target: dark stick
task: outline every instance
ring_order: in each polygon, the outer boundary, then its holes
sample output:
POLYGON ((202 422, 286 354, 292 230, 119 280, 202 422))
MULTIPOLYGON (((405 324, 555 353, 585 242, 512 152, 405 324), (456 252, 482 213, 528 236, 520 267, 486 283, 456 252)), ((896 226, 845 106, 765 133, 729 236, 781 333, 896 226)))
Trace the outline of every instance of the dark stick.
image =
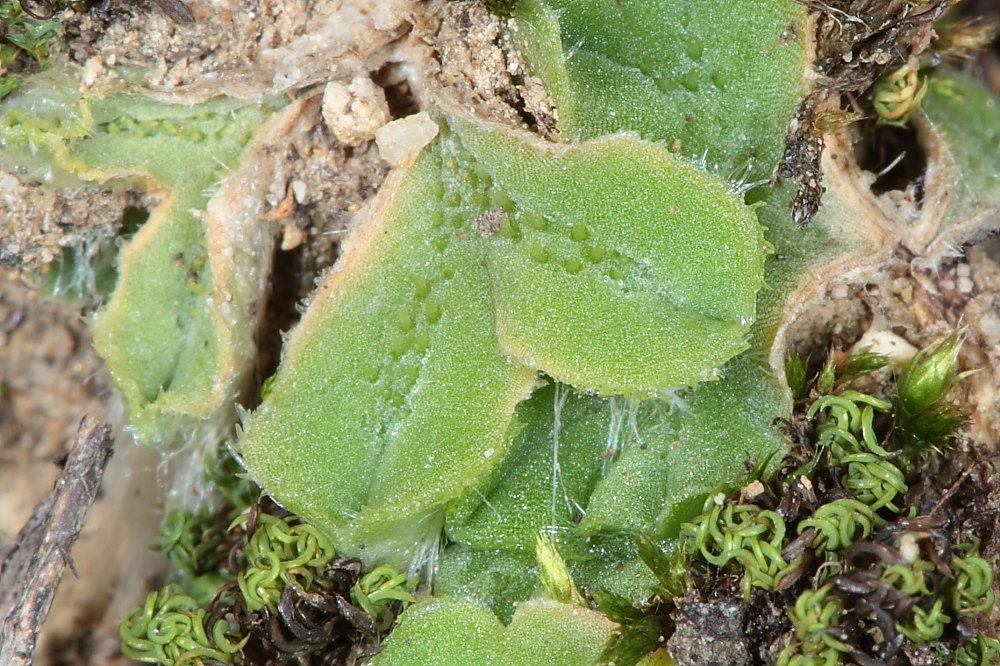
POLYGON ((170 18, 177 23, 194 23, 195 17, 187 5, 180 0, 154 0, 155 4, 170 18))
POLYGON ((7 666, 30 666, 40 628, 47 615, 65 566, 76 572, 69 553, 79 534, 88 512, 97 495, 105 468, 112 452, 112 440, 109 426, 85 417, 79 427, 75 445, 50 496, 39 503, 9 551, 4 555, 0 576, 0 611, 6 606, 16 587, 20 583, 13 605, 3 622, 3 629, 0 633, 0 664, 7 666))

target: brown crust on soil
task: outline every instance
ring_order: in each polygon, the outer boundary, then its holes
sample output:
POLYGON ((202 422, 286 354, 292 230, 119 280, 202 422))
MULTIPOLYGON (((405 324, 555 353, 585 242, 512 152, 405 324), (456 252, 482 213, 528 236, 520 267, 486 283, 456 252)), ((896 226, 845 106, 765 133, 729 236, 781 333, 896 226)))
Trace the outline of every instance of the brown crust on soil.
POLYGON ((901 65, 911 56, 920 54, 928 48, 934 36, 932 24, 950 4, 949 0, 933 0, 921 6, 901 0, 800 0, 811 9, 815 17, 813 39, 816 55, 814 66, 817 76, 813 89, 801 105, 796 120, 786 138, 786 149, 777 173, 782 178, 795 177, 796 194, 791 204, 793 220, 802 227, 818 212, 824 190, 822 165, 823 137, 812 128, 811 119, 823 113, 840 110, 842 97, 855 100, 861 97, 880 75, 901 65))

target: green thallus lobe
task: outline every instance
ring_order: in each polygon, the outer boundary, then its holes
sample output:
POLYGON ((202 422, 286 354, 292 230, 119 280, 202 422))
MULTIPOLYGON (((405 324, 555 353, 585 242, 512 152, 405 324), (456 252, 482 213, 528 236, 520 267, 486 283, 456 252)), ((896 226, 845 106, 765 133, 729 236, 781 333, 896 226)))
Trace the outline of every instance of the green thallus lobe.
POLYGON ((249 473, 291 508, 331 530, 338 547, 375 562, 384 557, 397 564, 414 556, 440 527, 445 506, 470 486, 483 482, 510 445, 513 407, 533 389, 537 369, 586 391, 647 397, 659 390, 713 378, 717 367, 744 348, 766 247, 754 215, 724 183, 656 145, 624 136, 559 147, 457 116, 440 115, 441 135, 408 172, 396 173, 349 239, 341 261, 315 295, 309 311, 289 341, 280 369, 261 408, 246 421, 242 449, 249 473))
POLYGON ((254 307, 269 235, 257 246, 227 246, 237 235, 245 242, 254 240, 239 214, 221 219, 208 208, 213 192, 226 189, 220 183, 273 111, 269 105, 219 97, 193 106, 155 101, 141 95, 118 93, 92 97, 80 96, 76 77, 52 72, 41 75, 5 100, 0 118, 0 158, 29 167, 30 173, 55 183, 87 182, 110 185, 122 183, 142 187, 160 199, 148 219, 119 252, 117 285, 106 305, 93 316, 94 341, 123 397, 136 439, 146 443, 170 443, 177 429, 192 435, 202 429, 210 439, 233 418, 233 403, 245 381, 253 351, 254 307))

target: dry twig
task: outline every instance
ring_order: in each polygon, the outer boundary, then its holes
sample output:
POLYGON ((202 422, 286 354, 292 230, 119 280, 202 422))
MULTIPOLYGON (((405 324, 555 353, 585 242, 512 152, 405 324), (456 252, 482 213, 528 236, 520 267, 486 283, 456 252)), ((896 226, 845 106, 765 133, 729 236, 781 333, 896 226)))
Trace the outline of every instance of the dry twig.
POLYGON ((4 556, 0 570, 0 612, 9 608, 0 631, 0 663, 9 666, 26 666, 31 664, 39 630, 47 615, 65 565, 76 573, 70 551, 79 534, 87 514, 97 495, 106 465, 112 452, 112 440, 109 426, 85 417, 79 428, 75 445, 50 496, 39 503, 18 536, 14 544, 4 556))

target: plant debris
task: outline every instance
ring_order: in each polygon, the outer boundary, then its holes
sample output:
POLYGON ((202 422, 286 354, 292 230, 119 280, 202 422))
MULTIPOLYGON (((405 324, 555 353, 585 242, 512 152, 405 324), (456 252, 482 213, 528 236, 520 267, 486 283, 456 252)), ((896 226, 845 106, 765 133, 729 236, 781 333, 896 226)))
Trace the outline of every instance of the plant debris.
MULTIPOLYGON (((810 378, 803 360, 789 359, 790 382, 803 408, 787 426, 796 443, 771 480, 760 478, 767 461, 757 464, 748 483, 737 493, 718 493, 706 499, 704 512, 682 527, 682 547, 674 557, 649 552, 653 542, 640 540, 639 553, 664 584, 646 605, 608 614, 624 625, 601 658, 618 666, 634 664, 664 639, 634 630, 652 621, 667 634, 666 644, 673 658, 684 664, 765 664, 776 655, 778 666, 851 663, 867 666, 912 666, 923 663, 916 655, 929 652, 962 664, 990 664, 1000 657, 1000 643, 978 631, 978 621, 994 604, 992 564, 980 553, 980 538, 966 523, 976 488, 987 483, 988 470, 969 442, 960 440, 962 417, 946 399, 949 390, 969 373, 955 373, 963 332, 958 330, 933 347, 921 351, 903 368, 888 401, 850 389, 852 380, 884 367, 888 359, 863 349, 835 364, 830 360, 810 378), (962 469, 939 453, 960 444, 975 462, 962 469), (688 586, 682 599, 670 591, 680 583, 688 586), (761 624, 761 618, 777 618, 774 622, 761 624)), ((605 613, 614 607, 600 590, 591 598, 605 613)))
POLYGON ((904 0, 798 0, 811 8, 816 18, 816 57, 814 67, 819 78, 812 92, 803 102, 786 138, 786 151, 775 173, 781 179, 795 178, 796 192, 790 205, 794 221, 800 226, 806 225, 819 209, 824 191, 820 161, 824 147, 823 135, 816 120, 828 113, 839 113, 843 97, 858 102, 880 77, 885 74, 891 85, 898 79, 908 82, 903 93, 895 92, 890 98, 876 99, 875 109, 882 108, 881 116, 891 115, 894 121, 904 122, 907 115, 920 102, 914 92, 922 93, 917 76, 916 57, 929 49, 935 37, 934 23, 952 3, 947 0, 932 0, 917 3, 904 0), (913 85, 909 85, 909 75, 912 69, 913 85))
POLYGON ((5 553, 0 571, 0 608, 7 608, 9 600, 13 602, 3 621, 3 632, 0 638, 0 662, 8 666, 30 665, 41 626, 47 615, 64 570, 67 566, 76 574, 70 552, 79 535, 90 508, 97 496, 105 468, 112 452, 111 430, 106 424, 85 418, 80 425, 75 446, 66 461, 61 475, 51 495, 38 505, 9 551, 5 553))
POLYGON ((365 574, 358 559, 338 557, 329 541, 315 528, 277 506, 271 499, 252 500, 257 493, 248 481, 237 478, 235 460, 220 451, 221 462, 206 460, 206 475, 223 499, 221 507, 194 512, 179 510, 168 513, 161 531, 161 549, 177 568, 172 579, 124 617, 119 630, 124 654, 132 659, 169 666, 191 666, 203 664, 305 665, 320 664, 354 664, 375 654, 399 612, 417 599, 410 593, 417 581, 385 565, 365 574))

